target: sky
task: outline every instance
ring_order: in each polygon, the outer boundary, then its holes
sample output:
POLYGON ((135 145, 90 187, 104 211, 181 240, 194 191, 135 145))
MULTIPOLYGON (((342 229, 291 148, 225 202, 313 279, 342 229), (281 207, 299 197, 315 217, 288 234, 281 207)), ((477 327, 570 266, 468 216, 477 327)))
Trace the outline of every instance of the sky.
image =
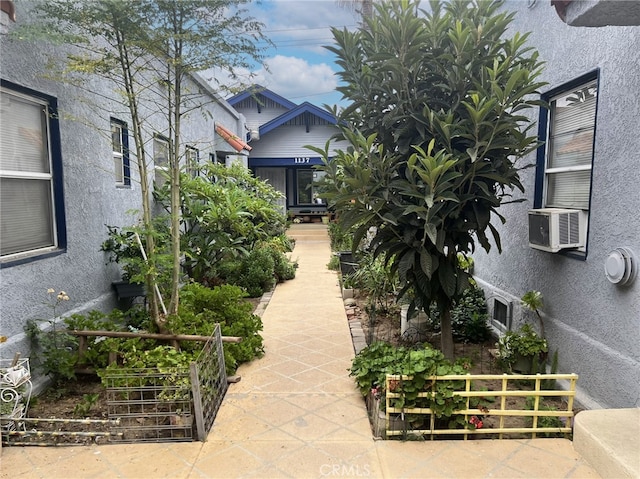
POLYGON ((297 104, 307 101, 318 106, 340 104, 341 94, 335 91, 338 81, 336 74, 338 67, 334 62, 334 56, 322 46, 334 43, 330 27, 356 29, 359 21, 357 13, 346 7, 340 6, 336 0, 263 0, 245 5, 250 15, 264 24, 263 33, 276 45, 265 50, 265 63, 270 67, 268 72, 259 65, 251 71, 256 77, 252 80, 248 80, 247 72, 236 72, 249 83, 259 84, 297 104))

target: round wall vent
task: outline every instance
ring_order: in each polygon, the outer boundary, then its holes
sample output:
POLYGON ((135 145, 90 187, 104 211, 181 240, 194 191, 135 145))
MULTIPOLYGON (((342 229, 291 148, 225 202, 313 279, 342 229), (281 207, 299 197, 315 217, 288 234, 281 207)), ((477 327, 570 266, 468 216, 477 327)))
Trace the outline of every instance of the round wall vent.
POLYGON ((611 283, 623 285, 631 284, 637 275, 639 266, 638 261, 633 252, 627 248, 620 247, 613 250, 608 256, 605 262, 605 274, 607 278, 611 283))

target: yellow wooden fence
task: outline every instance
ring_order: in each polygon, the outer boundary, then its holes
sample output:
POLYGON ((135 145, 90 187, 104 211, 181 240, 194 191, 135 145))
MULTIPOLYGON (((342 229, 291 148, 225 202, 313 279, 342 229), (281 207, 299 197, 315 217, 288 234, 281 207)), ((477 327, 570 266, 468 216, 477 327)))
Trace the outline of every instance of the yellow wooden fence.
MULTIPOLYGON (((403 394, 397 385, 403 381, 412 379, 406 376, 386 375, 386 437, 399 436, 431 436, 431 440, 436 435, 463 435, 465 440, 471 435, 497 434, 499 438, 503 438, 503 434, 531 434, 532 439, 542 433, 571 433, 574 414, 573 405, 578 374, 544 374, 526 375, 518 374, 480 375, 468 374, 459 375, 433 376, 428 381, 464 381, 464 389, 454 390, 452 394, 466 398, 465 409, 454 410, 454 415, 462 415, 468 423, 473 416, 487 418, 494 417, 498 419, 496 427, 453 429, 436 428, 436 417, 431 408, 400 408, 392 407, 393 399, 401 398, 403 394), (507 401, 508 397, 534 397, 533 409, 508 409, 507 401), (430 425, 428 429, 410 429, 404 419, 406 415, 425 415, 430 416, 428 421, 422 422, 430 425), (563 427, 538 427, 539 417, 557 417, 566 419, 563 427), (542 405, 543 399, 552 397, 566 398, 566 407, 550 410, 542 405), (541 389, 545 381, 564 380, 569 382, 568 390, 541 389), (507 424, 507 417, 532 417, 531 427, 513 426, 507 424), (489 406, 472 407, 471 402, 473 398, 494 398, 489 406), (533 382, 533 390, 519 389, 523 381, 533 382), (500 388, 481 390, 477 388, 498 382, 500 388), (401 427, 397 426, 399 418, 401 427)), ((419 392, 418 398, 434 397, 434 392, 419 392)))

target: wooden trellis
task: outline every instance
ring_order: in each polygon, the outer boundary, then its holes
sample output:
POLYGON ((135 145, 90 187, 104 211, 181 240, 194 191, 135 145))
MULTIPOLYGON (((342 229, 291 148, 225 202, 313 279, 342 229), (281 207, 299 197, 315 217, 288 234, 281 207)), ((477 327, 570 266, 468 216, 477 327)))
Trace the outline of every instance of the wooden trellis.
MULTIPOLYGON (((496 375, 451 375, 430 377, 428 381, 454 381, 464 383, 464 388, 453 391, 453 395, 466 398, 465 408, 453 411, 453 415, 463 415, 467 423, 473 416, 498 417, 498 427, 491 427, 456 429, 437 427, 434 411, 430 408, 401 408, 393 407, 394 399, 401 399, 404 393, 396 386, 403 381, 411 380, 408 376, 386 375, 386 437, 409 435, 421 436, 452 435, 463 435, 465 440, 471 435, 479 435, 494 434, 501 438, 506 434, 527 433, 534 439, 538 433, 572 433, 573 405, 578 374, 496 375), (507 401, 508 397, 533 397, 533 409, 507 409, 507 401), (407 415, 425 415, 430 417, 424 423, 430 424, 428 429, 409 429, 403 418, 407 415), (532 417, 532 427, 510 427, 504 422, 507 417, 532 417), (566 408, 551 410, 542 407, 543 398, 566 398, 566 408), (563 427, 539 427, 538 422, 540 417, 555 417, 565 419, 563 427), (471 402, 473 397, 478 398, 492 397, 497 404, 496 408, 472 407, 471 402), (542 389, 542 385, 554 380, 565 380, 569 382, 568 390, 542 389), (501 388, 490 390, 477 390, 478 384, 496 380, 500 382, 501 388), (533 390, 509 388, 510 383, 529 381, 534 383, 533 390), (401 427, 393 426, 398 423, 399 416, 401 427)), ((434 392, 428 391, 418 393, 418 398, 434 398, 434 392)))

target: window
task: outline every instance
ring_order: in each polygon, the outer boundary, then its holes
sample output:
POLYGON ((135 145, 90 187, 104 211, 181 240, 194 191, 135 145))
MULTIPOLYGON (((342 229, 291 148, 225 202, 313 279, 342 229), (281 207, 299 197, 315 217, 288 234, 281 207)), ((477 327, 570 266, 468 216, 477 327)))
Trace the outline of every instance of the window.
POLYGON ((128 130, 125 123, 116 119, 111 119, 111 130, 113 157, 114 162, 116 185, 121 186, 130 186, 131 182, 130 176, 130 172, 128 140, 128 130))
POLYGON ((161 136, 155 136, 153 140, 153 157, 155 169, 155 183, 157 187, 163 186, 167 180, 169 175, 169 140, 161 136))
POLYGON ((297 187, 297 204, 326 204, 319 196, 316 183, 324 176, 324 172, 317 172, 313 170, 301 169, 296 171, 297 187))
POLYGON ((0 88, 0 115, 3 120, 0 124, 0 250, 3 263, 59 250, 66 246, 62 183, 62 164, 60 152, 60 141, 56 99, 3 81, 0 88))
POLYGON ((199 150, 193 147, 187 146, 185 154, 186 158, 186 171, 188 175, 194 178, 198 176, 199 156, 199 150))
POLYGON ((549 109, 541 111, 540 126, 540 139, 546 142, 545 147, 540 148, 538 155, 538 175, 536 187, 536 208, 551 207, 577 209, 588 211, 589 207, 595 131, 598 84, 598 72, 592 72, 568 84, 553 90, 542 96, 549 104, 549 109))
POLYGON ((493 306, 491 314, 491 323, 493 327, 502 332, 509 330, 511 325, 511 303, 503 298, 493 297, 493 306))

